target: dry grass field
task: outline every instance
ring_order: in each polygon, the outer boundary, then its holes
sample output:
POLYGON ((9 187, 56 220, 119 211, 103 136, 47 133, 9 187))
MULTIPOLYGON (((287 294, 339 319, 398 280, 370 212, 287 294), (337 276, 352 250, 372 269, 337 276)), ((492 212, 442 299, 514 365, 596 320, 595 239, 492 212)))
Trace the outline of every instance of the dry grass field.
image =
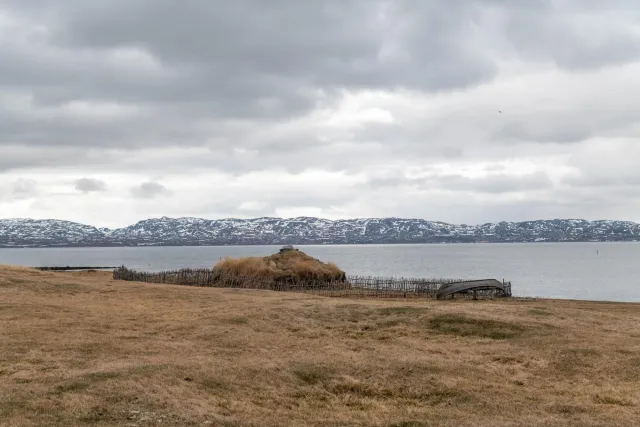
POLYGON ((0 266, 0 426, 369 426, 392 427, 460 426, 640 426, 640 305, 548 300, 526 301, 468 301, 335 299, 289 293, 227 289, 198 288, 113 281, 107 272, 59 273, 0 266))

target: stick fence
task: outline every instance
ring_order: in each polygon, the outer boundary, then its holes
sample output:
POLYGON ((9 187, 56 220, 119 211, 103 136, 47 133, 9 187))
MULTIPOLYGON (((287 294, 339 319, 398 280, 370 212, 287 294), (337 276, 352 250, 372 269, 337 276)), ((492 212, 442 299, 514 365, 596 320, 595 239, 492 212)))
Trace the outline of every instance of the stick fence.
MULTIPOLYGON (((272 278, 258 278, 249 276, 233 275, 228 275, 209 269, 183 269, 153 273, 130 270, 125 267, 121 267, 113 271, 113 278, 117 280, 204 287, 252 289, 257 289, 288 292, 310 293, 317 295, 333 297, 367 297, 390 298, 435 298, 438 290, 442 285, 463 281, 464 279, 426 278, 381 277, 349 275, 344 281, 321 282, 314 280, 301 280, 293 278, 277 281, 272 278)), ((474 293, 461 294, 466 297, 489 298, 511 296, 511 282, 504 282, 505 292, 498 289, 479 290, 474 293)))

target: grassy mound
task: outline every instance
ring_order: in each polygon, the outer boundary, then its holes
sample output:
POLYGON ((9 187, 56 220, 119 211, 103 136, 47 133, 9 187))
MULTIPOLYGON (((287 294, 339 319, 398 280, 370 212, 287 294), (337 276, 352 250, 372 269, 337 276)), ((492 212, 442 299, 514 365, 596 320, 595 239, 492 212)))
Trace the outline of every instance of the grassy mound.
POLYGON ((219 261, 214 267, 214 271, 226 276, 237 276, 250 277, 276 283, 289 282, 306 282, 323 283, 339 281, 343 283, 346 279, 346 274, 333 263, 324 263, 296 249, 283 248, 280 252, 266 257, 225 258, 219 261))

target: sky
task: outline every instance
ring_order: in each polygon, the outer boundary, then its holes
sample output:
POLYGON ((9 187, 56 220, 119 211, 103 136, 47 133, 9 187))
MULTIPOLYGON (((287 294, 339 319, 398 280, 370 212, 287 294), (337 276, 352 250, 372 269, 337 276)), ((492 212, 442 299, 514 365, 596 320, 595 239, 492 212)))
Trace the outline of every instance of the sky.
POLYGON ((316 216, 330 219, 364 217, 408 217, 467 224, 557 218, 640 220, 640 5, 636 0, 343 0, 211 0, 0 0, 0 218, 56 218, 109 227, 124 226, 149 217, 235 218, 316 216))

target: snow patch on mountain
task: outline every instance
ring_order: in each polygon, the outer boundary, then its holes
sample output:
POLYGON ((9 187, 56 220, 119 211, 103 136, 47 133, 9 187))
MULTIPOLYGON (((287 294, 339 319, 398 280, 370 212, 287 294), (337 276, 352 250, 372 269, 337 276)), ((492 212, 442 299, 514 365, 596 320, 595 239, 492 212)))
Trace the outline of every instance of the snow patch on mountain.
POLYGON ((190 217, 180 218, 161 217, 143 220, 129 226, 116 229, 100 228, 63 220, 5 219, 0 220, 0 247, 96 246, 178 245, 300 244, 419 243, 583 241, 631 241, 640 240, 640 224, 628 221, 565 219, 491 223, 479 225, 459 225, 419 219, 385 218, 363 218, 347 220, 330 220, 312 217, 282 218, 229 219, 211 220, 190 217))

